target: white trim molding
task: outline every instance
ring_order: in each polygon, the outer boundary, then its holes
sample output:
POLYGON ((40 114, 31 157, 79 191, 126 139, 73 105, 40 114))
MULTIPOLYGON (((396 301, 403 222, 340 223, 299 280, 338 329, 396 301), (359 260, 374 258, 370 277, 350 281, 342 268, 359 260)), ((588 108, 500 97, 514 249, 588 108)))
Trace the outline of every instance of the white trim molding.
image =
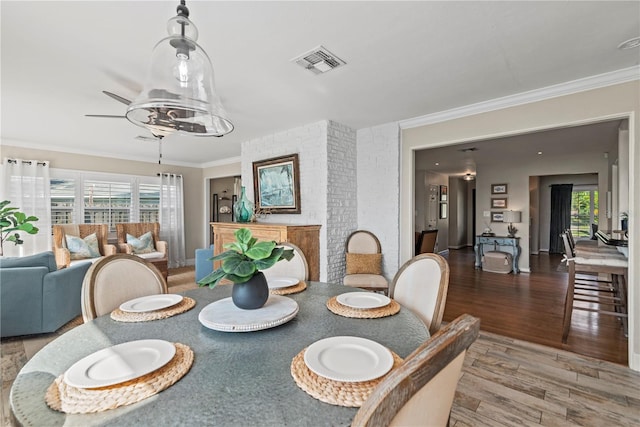
POLYGON ((521 105, 552 98, 599 88, 636 80, 640 80, 640 66, 634 66, 628 68, 558 84, 542 88, 503 97, 464 106, 409 119, 399 121, 400 129, 408 129, 455 119, 473 115, 521 105))

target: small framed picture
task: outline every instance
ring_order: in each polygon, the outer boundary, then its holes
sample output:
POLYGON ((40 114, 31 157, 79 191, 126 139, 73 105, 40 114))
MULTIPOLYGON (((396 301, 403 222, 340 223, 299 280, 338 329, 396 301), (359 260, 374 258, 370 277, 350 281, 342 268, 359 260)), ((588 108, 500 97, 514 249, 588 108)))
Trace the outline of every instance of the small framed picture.
POLYGON ((491 215, 491 222, 504 222, 504 216, 503 212, 492 212, 491 215))
POLYGON ((442 202, 446 202, 447 200, 447 190, 448 190, 447 186, 443 185, 440 185, 440 201, 442 202))
POLYGON ((508 203, 507 198, 492 198, 491 201, 491 209, 505 209, 508 207, 508 203))
POLYGON ((507 194, 507 184, 492 184, 491 187, 491 194, 507 194))
POLYGON ((441 202, 440 205, 440 213, 439 215, 440 219, 446 219, 447 217, 447 203, 443 202, 441 202))

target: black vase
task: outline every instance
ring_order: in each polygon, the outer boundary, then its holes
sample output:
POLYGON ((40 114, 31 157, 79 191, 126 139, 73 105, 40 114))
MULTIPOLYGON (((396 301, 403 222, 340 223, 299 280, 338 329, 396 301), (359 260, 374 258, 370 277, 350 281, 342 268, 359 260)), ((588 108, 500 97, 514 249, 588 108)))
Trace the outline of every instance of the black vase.
POLYGON ((246 282, 242 283, 234 283, 232 290, 232 302, 239 308, 248 310, 261 308, 266 302, 269 296, 269 288, 265 277, 262 272, 259 272, 246 282))

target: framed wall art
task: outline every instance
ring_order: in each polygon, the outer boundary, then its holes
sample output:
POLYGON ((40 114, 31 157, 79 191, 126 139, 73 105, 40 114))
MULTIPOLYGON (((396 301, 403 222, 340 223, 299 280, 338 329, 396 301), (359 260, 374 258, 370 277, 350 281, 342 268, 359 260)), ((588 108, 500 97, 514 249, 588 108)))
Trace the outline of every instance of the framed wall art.
POLYGON ((262 210, 266 210, 274 214, 300 214, 301 210, 300 203, 300 190, 299 175, 298 154, 289 155, 253 162, 253 172, 255 205, 256 209, 262 210))
POLYGON ((491 187, 491 194, 507 194, 507 184, 492 184, 491 187))
POLYGON ((446 185, 440 185, 439 190, 440 188, 440 201, 442 202, 446 202, 447 200, 448 193, 448 189, 446 185))
POLYGON ((446 219, 447 217, 447 203, 445 202, 440 202, 439 217, 441 219, 446 219))
POLYGON ((491 222, 504 222, 504 213, 502 212, 492 212, 491 215, 491 222))
POLYGON ((491 209, 506 209, 508 206, 508 199, 506 198, 492 198, 491 201, 491 209))

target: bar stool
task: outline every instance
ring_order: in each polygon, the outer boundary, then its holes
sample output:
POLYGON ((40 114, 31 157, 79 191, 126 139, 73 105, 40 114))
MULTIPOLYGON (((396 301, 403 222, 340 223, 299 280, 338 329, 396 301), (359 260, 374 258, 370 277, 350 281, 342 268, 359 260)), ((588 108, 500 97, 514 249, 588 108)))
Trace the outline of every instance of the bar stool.
POLYGON ((587 253, 576 256, 571 247, 566 233, 561 234, 565 247, 565 255, 569 271, 564 313, 562 342, 566 344, 570 329, 573 310, 580 310, 615 316, 621 319, 625 337, 628 333, 627 316, 627 295, 628 261, 622 254, 613 254, 606 250, 600 253, 592 252, 591 256, 587 253), (585 307, 574 304, 578 302, 594 304, 599 308, 585 307), (601 277, 604 273, 612 279, 607 281, 601 277), (582 275, 577 279, 576 274, 582 275))

